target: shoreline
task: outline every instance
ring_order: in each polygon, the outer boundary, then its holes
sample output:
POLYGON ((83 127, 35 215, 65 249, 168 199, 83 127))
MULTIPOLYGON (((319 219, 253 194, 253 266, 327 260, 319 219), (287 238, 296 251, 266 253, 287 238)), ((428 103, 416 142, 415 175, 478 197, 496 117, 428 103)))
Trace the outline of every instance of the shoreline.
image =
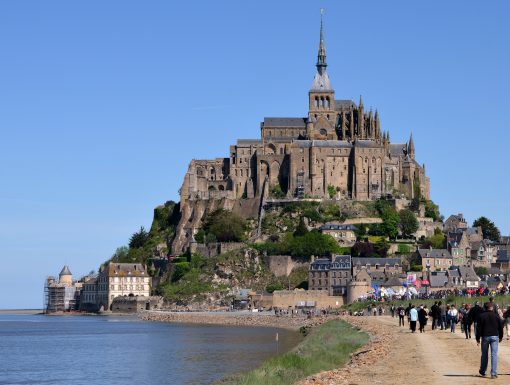
POLYGON ((312 318, 308 318, 305 316, 277 316, 271 313, 252 313, 230 312, 179 312, 165 311, 148 310, 138 313, 138 318, 145 321, 195 324, 210 325, 244 326, 247 327, 272 327, 297 331, 302 327, 310 327, 317 326, 334 317, 332 316, 316 316, 312 318))

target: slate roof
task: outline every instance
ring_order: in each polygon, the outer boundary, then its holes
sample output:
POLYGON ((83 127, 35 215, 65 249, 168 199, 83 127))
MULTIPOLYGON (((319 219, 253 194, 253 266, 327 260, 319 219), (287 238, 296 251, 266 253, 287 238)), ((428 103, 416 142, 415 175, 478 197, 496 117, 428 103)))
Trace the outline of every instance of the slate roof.
POLYGON ((452 258, 452 257, 447 249, 418 249, 418 252, 421 258, 452 258))
POLYGON ((448 280, 447 275, 446 277, 446 272, 432 272, 430 275, 430 286, 433 287, 443 287, 447 284, 448 280))
POLYGON ((262 125, 272 127, 294 127, 305 128, 306 124, 307 118, 287 117, 265 117, 262 125))
POLYGON ((352 108, 356 108, 356 104, 351 100, 336 100, 334 101, 335 105, 335 110, 346 109, 352 108))
POLYGON ((357 258, 352 258, 352 261, 353 265, 357 265, 366 266, 368 263, 372 266, 378 265, 383 266, 387 264, 391 266, 397 265, 395 264, 401 265, 401 260, 398 258, 367 258, 355 257, 357 258))
POLYGON ((457 267, 453 267, 449 269, 448 269, 447 273, 449 277, 453 278, 457 278, 460 277, 460 274, 457 267))
POLYGON ((135 277, 148 276, 143 265, 139 263, 118 263, 110 262, 106 269, 107 276, 112 277, 118 276, 119 277, 124 277, 131 276, 135 277))
POLYGON ((367 148, 375 147, 379 147, 381 146, 374 141, 372 140, 357 140, 354 142, 354 146, 356 147, 367 148))
POLYGON ((501 236, 500 239, 500 244, 504 244, 509 245, 510 243, 510 236, 501 236))
POLYGON ((499 268, 491 267, 487 269, 487 274, 490 275, 502 275, 503 273, 499 268))
POLYGON ((403 151, 404 149, 407 150, 407 144, 390 144, 389 146, 390 154, 394 156, 396 156, 403 155, 403 151))
POLYGON ((502 249, 497 251, 497 258, 496 263, 501 263, 510 262, 510 257, 507 250, 502 249))
POLYGON ((353 146, 351 142, 338 140, 297 140, 295 142, 299 148, 321 147, 328 148, 352 148, 353 146))
POLYGON ((312 84, 311 91, 333 91, 329 77, 326 71, 325 70, 322 74, 318 72, 316 72, 314 79, 312 84))
POLYGON ((480 279, 476 274, 473 268, 469 266, 459 266, 458 269, 460 274, 465 281, 467 280, 474 281, 480 281, 480 279))
POLYGON ((394 277, 390 277, 384 284, 384 286, 402 286, 402 282, 404 282, 397 277, 393 276, 394 277))
POLYGON ((356 230, 356 227, 354 225, 350 224, 325 224, 319 228, 321 229, 319 230, 352 230, 352 231, 356 230))
POLYGON ((64 275, 72 275, 72 274, 68 266, 66 264, 62 269, 59 275, 61 276, 64 275))
POLYGON ((331 260, 327 258, 319 258, 310 264, 310 269, 313 270, 329 270, 331 264, 331 260))
POLYGON ((351 269, 351 256, 349 255, 336 255, 334 258, 330 268, 333 269, 351 269))

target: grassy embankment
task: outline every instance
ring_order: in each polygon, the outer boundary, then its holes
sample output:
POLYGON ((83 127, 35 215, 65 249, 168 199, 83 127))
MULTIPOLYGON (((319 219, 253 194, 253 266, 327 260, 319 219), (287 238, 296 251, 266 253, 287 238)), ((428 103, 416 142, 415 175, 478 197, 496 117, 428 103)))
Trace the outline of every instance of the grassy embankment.
MULTIPOLYGON (((425 305, 429 308, 437 301, 442 301, 443 304, 455 304, 456 308, 460 306, 464 303, 468 303, 473 305, 476 300, 482 305, 484 303, 489 301, 489 296, 473 297, 470 298, 457 296, 450 296, 444 299, 429 299, 425 300, 423 299, 401 300, 382 302, 367 301, 359 302, 344 306, 342 309, 356 311, 366 310, 369 304, 374 303, 378 308, 381 304, 386 310, 387 315, 389 311, 389 307, 393 304, 397 307, 401 305, 407 307, 410 302, 416 306, 425 305)), ((504 296, 495 296, 494 300, 502 310, 505 310, 510 303, 510 295, 506 295, 504 296)))
POLYGON ((368 342, 369 336, 341 320, 332 320, 310 331, 309 335, 293 350, 285 354, 268 360, 261 367, 250 372, 222 380, 216 383, 223 385, 289 385, 312 374, 340 367, 348 362, 351 353, 368 342))

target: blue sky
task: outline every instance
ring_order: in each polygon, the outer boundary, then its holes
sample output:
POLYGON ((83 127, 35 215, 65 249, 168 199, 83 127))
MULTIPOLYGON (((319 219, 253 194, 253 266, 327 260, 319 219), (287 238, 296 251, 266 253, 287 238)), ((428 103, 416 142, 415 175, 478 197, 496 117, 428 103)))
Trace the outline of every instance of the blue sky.
POLYGON ((413 132, 418 162, 425 163, 431 180, 431 194, 445 216, 462 211, 470 222, 481 214, 493 219, 505 235, 510 233, 508 163, 510 137, 508 120, 510 51, 508 47, 510 2, 504 1, 390 1, 203 1, 199 2, 137 1, 0 1, 0 256, 2 263, 0 286, 0 308, 41 307, 44 276, 57 273, 65 263, 77 277, 98 267, 141 226, 150 227, 153 207, 175 198, 190 159, 223 157, 237 138, 257 138, 263 116, 306 116, 307 94, 314 74, 319 31, 319 7, 325 7, 325 37, 330 75, 338 99, 364 99, 365 106, 379 109, 382 128, 390 131, 392 142, 406 141, 413 132))

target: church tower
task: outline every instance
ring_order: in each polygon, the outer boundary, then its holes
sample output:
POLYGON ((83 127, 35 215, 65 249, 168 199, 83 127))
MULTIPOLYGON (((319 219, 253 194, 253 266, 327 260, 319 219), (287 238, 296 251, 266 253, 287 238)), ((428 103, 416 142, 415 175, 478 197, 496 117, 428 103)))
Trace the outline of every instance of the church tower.
POLYGON ((335 109, 334 94, 327 71, 326 52, 324 41, 323 24, 323 10, 321 10, 320 39, 316 66, 317 70, 313 82, 312 86, 309 92, 309 108, 307 133, 310 139, 321 140, 336 139, 335 124, 335 109))

